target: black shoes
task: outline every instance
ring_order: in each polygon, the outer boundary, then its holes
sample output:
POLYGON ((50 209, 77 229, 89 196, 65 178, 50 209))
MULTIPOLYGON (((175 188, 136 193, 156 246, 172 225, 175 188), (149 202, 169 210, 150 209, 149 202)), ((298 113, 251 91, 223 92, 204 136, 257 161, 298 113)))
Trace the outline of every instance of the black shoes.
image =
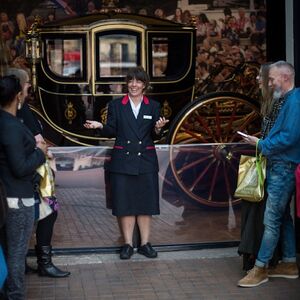
POLYGON ((132 246, 128 244, 125 244, 122 248, 120 254, 120 259, 130 259, 133 254, 134 251, 132 246))
MULTIPOLYGON (((155 258, 157 257, 157 253, 153 248, 149 242, 144 245, 139 247, 138 246, 137 252, 149 258, 155 258)), ((122 248, 121 249, 120 255, 120 259, 130 259, 134 252, 134 250, 132 246, 128 244, 124 244, 122 248)))
POLYGON ((157 257, 157 253, 153 248, 149 242, 144 245, 139 247, 137 251, 138 253, 143 255, 149 258, 155 258, 157 257))

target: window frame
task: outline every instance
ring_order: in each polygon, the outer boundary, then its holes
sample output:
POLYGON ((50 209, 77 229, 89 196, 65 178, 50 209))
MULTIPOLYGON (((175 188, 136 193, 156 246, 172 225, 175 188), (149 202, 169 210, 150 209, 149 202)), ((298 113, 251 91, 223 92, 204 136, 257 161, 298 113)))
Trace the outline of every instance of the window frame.
POLYGON ((42 65, 44 69, 46 74, 55 81, 69 83, 76 83, 74 82, 87 83, 87 76, 88 72, 87 67, 87 33, 72 33, 68 34, 64 33, 46 33, 42 34, 43 46, 43 52, 42 65), (50 67, 48 63, 47 48, 47 40, 81 40, 81 51, 82 55, 81 60, 81 65, 82 75, 79 77, 71 77, 61 76, 53 71, 50 67))
POLYGON ((136 38, 136 64, 137 66, 142 65, 141 49, 142 49, 141 43, 142 39, 141 32, 128 29, 113 29, 109 30, 101 31, 95 33, 95 59, 94 63, 95 67, 95 80, 96 84, 103 82, 110 82, 112 81, 123 82, 126 76, 126 75, 101 77, 100 73, 100 64, 99 66, 100 58, 100 38, 103 36, 114 35, 112 34, 121 35, 126 35, 135 36, 136 38))

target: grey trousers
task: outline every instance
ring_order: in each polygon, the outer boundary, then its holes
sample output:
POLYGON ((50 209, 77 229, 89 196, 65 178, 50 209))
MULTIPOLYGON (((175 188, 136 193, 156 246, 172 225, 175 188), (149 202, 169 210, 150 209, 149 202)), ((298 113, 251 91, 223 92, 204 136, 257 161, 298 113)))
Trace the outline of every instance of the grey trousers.
POLYGON ((6 223, 7 255, 8 276, 6 282, 6 295, 9 300, 25 300, 25 260, 28 248, 28 244, 32 233, 34 221, 34 206, 27 207, 23 205, 22 201, 19 199, 19 209, 15 209, 9 208, 6 223))

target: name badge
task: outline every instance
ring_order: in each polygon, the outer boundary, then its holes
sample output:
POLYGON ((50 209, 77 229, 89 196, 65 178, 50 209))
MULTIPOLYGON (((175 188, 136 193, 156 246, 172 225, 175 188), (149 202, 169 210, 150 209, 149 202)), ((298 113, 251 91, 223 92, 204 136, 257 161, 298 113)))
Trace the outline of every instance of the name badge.
POLYGON ((145 115, 144 114, 143 119, 146 119, 151 120, 152 118, 152 116, 150 115, 145 115))

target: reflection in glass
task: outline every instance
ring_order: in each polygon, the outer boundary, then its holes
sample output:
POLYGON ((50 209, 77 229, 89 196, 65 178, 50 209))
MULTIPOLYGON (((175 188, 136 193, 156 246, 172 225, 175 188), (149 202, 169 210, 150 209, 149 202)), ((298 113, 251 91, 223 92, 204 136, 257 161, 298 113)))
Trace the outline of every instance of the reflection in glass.
MULTIPOLYGON (((240 205, 241 199, 235 199, 233 195, 236 185, 238 162, 241 154, 253 154, 256 149, 244 143, 227 143, 225 144, 169 145, 156 145, 159 163, 160 208, 161 214, 153 217, 152 241, 156 245, 171 245, 201 243, 221 243, 240 240, 240 205), (197 197, 191 197, 190 191, 191 187, 197 197)), ((109 174, 104 170, 110 161, 111 147, 59 147, 50 149, 55 157, 50 163, 54 171, 55 169, 58 199, 63 199, 60 203, 62 213, 55 231, 53 241, 54 246, 59 248, 102 247, 120 246, 123 242, 115 219, 111 214, 109 174), (64 230, 63 224, 68 224, 75 214, 77 225, 71 230, 64 230)))
POLYGON ((99 59, 100 77, 121 77, 125 76, 129 68, 136 67, 137 65, 137 37, 132 35, 126 34, 107 34, 109 35, 100 36, 99 41, 99 59))
POLYGON ((182 32, 177 32, 175 33, 169 33, 165 34, 159 33, 149 33, 149 43, 148 50, 149 56, 150 76, 153 78, 163 78, 167 80, 173 80, 181 78, 187 73, 193 62, 191 60, 192 55, 191 54, 192 49, 191 46, 191 41, 192 37, 190 33, 182 32))
POLYGON ((46 39, 47 62, 50 69, 54 74, 61 77, 76 78, 81 78, 83 75, 83 67, 82 39, 63 39, 46 39))
POLYGON ((167 67, 168 59, 168 38, 155 38, 155 36, 152 40, 152 58, 153 56, 152 65, 152 71, 153 77, 161 77, 165 76, 165 72, 167 67))

